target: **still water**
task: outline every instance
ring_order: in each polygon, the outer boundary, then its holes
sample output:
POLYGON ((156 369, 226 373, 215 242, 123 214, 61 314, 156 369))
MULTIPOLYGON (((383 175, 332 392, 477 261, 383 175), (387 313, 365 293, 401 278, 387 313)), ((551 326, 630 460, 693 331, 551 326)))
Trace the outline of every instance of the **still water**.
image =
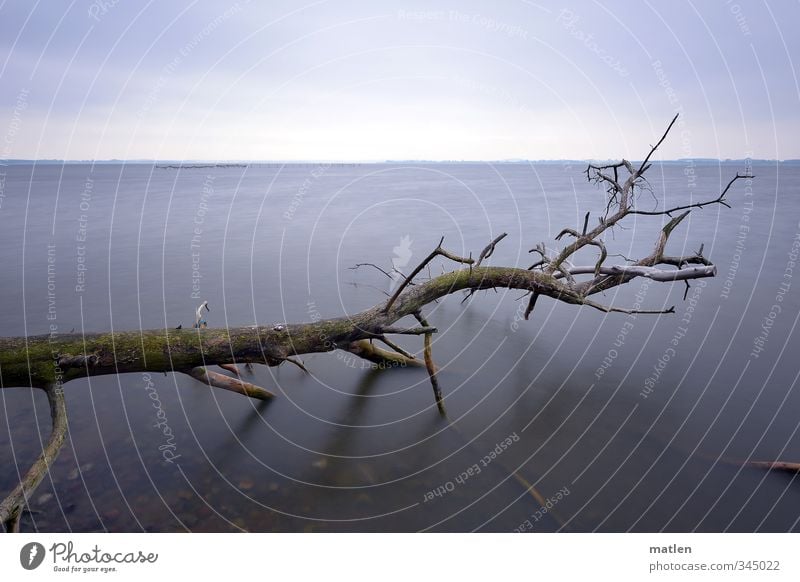
MULTIPOLYGON (((636 280, 599 298, 609 304, 660 309, 676 305, 674 316, 608 314, 540 299, 530 321, 520 321, 525 305, 515 290, 479 293, 463 304, 460 293, 428 307, 428 320, 440 330, 433 343, 450 424, 438 415, 424 369, 374 370, 339 353, 304 356, 310 376, 293 366, 254 368, 252 380, 278 394, 267 404, 207 387, 181 374, 134 374, 77 380, 65 385, 71 434, 51 473, 38 489, 22 522, 23 531, 515 531, 800 531, 800 485, 791 473, 742 468, 736 460, 800 460, 799 350, 800 272, 794 264, 800 227, 800 165, 755 163, 753 184, 738 181, 727 196, 732 208, 713 206, 694 211, 672 235, 668 254, 689 254, 700 248, 718 267, 718 276, 685 286, 636 280)), ((308 164, 173 168, 142 164, 7 166, 0 198, 0 332, 4 337, 46 333, 52 323, 61 332, 191 327, 198 303, 208 300, 210 327, 305 321, 354 313, 380 302, 395 283, 373 268, 350 269, 358 262, 409 272, 444 237, 448 250, 473 257, 500 232, 508 232, 490 264, 530 266, 529 248, 552 239, 564 227, 579 228, 588 209, 594 222, 604 203, 602 193, 585 182, 581 164, 397 164, 349 165, 308 164)), ((0 495, 10 490, 41 448, 50 428, 46 399, 40 391, 5 386, 0 397, 0 495)), ((649 171, 654 193, 641 193, 641 209, 713 198, 744 163, 686 163, 657 165, 649 171)), ((608 251, 629 257, 649 254, 663 219, 639 216, 607 236, 608 251)), ((418 337, 401 342, 411 352, 422 349, 418 337)), ((577 262, 593 265, 596 257, 588 250, 577 262)))

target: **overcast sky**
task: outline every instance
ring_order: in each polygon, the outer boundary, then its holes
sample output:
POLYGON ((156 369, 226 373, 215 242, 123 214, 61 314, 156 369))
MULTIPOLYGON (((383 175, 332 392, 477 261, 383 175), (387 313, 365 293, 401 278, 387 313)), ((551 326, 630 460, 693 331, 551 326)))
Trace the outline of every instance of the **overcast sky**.
POLYGON ((800 96, 795 59, 800 59, 800 6, 797 1, 743 2, 587 2, 536 3, 523 0, 466 1, 246 1, 150 2, 123 0, 44 2, 13 0, 0 3, 0 158, 63 159, 346 160, 416 159, 472 160, 640 157, 677 111, 683 122, 663 148, 662 157, 800 158, 800 96))

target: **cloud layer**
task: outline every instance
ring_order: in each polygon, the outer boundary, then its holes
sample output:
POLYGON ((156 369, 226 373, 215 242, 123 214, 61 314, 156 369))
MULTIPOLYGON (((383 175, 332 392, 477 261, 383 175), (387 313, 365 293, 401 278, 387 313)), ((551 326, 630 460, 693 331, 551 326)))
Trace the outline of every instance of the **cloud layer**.
POLYGON ((793 56, 800 55, 800 40, 790 27, 800 18, 799 5, 776 2, 759 4, 674 2, 669 4, 573 2, 548 7, 523 0, 493 5, 483 2, 247 2, 141 3, 107 0, 46 4, 5 4, 0 11, 0 125, 2 158, 277 160, 372 160, 395 159, 472 160, 638 157, 676 112, 683 113, 679 136, 663 146, 663 157, 800 158, 800 92, 793 56))

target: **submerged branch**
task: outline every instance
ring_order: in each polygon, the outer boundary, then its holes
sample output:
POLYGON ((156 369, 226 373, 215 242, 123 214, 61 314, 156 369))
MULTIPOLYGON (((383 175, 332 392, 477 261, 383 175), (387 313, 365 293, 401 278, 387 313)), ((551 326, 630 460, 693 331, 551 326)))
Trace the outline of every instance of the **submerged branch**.
MULTIPOLYGON (((432 355, 432 333, 426 333, 424 337, 424 361, 434 393, 434 397, 439 411, 442 416, 446 416, 441 389, 438 382, 437 375, 437 368, 432 355)), ((429 327, 429 324, 421 312, 413 314, 422 326, 429 327)))
POLYGON ((188 373, 191 377, 212 387, 220 388, 234 392, 253 398, 261 400, 268 400, 274 398, 275 394, 259 386, 244 381, 238 378, 234 378, 209 370, 204 367, 196 367, 191 369, 188 373))
POLYGON ((63 388, 55 383, 45 387, 49 403, 52 428, 50 436, 40 455, 14 489, 0 504, 0 523, 10 531, 16 531, 18 527, 20 514, 34 491, 49 471, 50 467, 60 451, 67 435, 68 425, 63 388))

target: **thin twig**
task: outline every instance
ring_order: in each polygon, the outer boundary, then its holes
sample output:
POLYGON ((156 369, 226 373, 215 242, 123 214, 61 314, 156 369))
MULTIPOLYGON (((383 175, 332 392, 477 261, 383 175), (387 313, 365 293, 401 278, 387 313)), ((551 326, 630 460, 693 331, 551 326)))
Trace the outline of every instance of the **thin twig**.
POLYGON ((666 130, 659 141, 652 147, 650 151, 642 162, 639 168, 634 174, 640 176, 649 168, 648 163, 651 157, 666 138, 674 124, 675 124, 680 114, 676 113, 676 114, 668 126, 666 130))
POLYGON ((290 357, 287 357, 283 360, 293 364, 298 367, 304 372, 307 374, 310 374, 309 370, 307 369, 301 361, 295 359, 290 357))
POLYGON ((392 349, 402 355, 410 359, 415 359, 415 356, 404 349, 387 338, 382 335, 376 338, 392 349))
POLYGON ((457 256, 442 248, 444 237, 442 237, 438 245, 414 270, 403 282, 389 299, 383 310, 387 314, 391 307, 406 287, 425 266, 437 256, 443 256, 457 262, 464 264, 473 264, 473 259, 469 258, 465 258, 457 256))
POLYGON ((368 266, 372 267, 377 270, 384 274, 387 278, 393 279, 393 276, 382 268, 372 263, 358 263, 348 269, 352 270, 356 270, 361 267, 368 266))
POLYGON ((386 334, 415 335, 429 334, 438 332, 437 328, 428 326, 412 328, 403 328, 391 326, 388 326, 381 328, 380 333, 375 334, 374 338, 386 334))
POLYGON ((665 310, 651 310, 631 309, 607 306, 595 302, 587 299, 584 299, 582 303, 586 305, 607 313, 614 312, 618 313, 635 314, 668 314, 675 313, 675 307, 673 306, 665 310))
POLYGON ((754 175, 737 173, 735 177, 730 180, 718 198, 712 200, 674 207, 667 210, 659 211, 628 210, 628 213, 641 215, 654 216, 665 215, 670 216, 676 212, 697 208, 701 209, 712 204, 721 204, 729 208, 731 206, 723 199, 731 187, 738 179, 751 179, 755 177, 754 175))

